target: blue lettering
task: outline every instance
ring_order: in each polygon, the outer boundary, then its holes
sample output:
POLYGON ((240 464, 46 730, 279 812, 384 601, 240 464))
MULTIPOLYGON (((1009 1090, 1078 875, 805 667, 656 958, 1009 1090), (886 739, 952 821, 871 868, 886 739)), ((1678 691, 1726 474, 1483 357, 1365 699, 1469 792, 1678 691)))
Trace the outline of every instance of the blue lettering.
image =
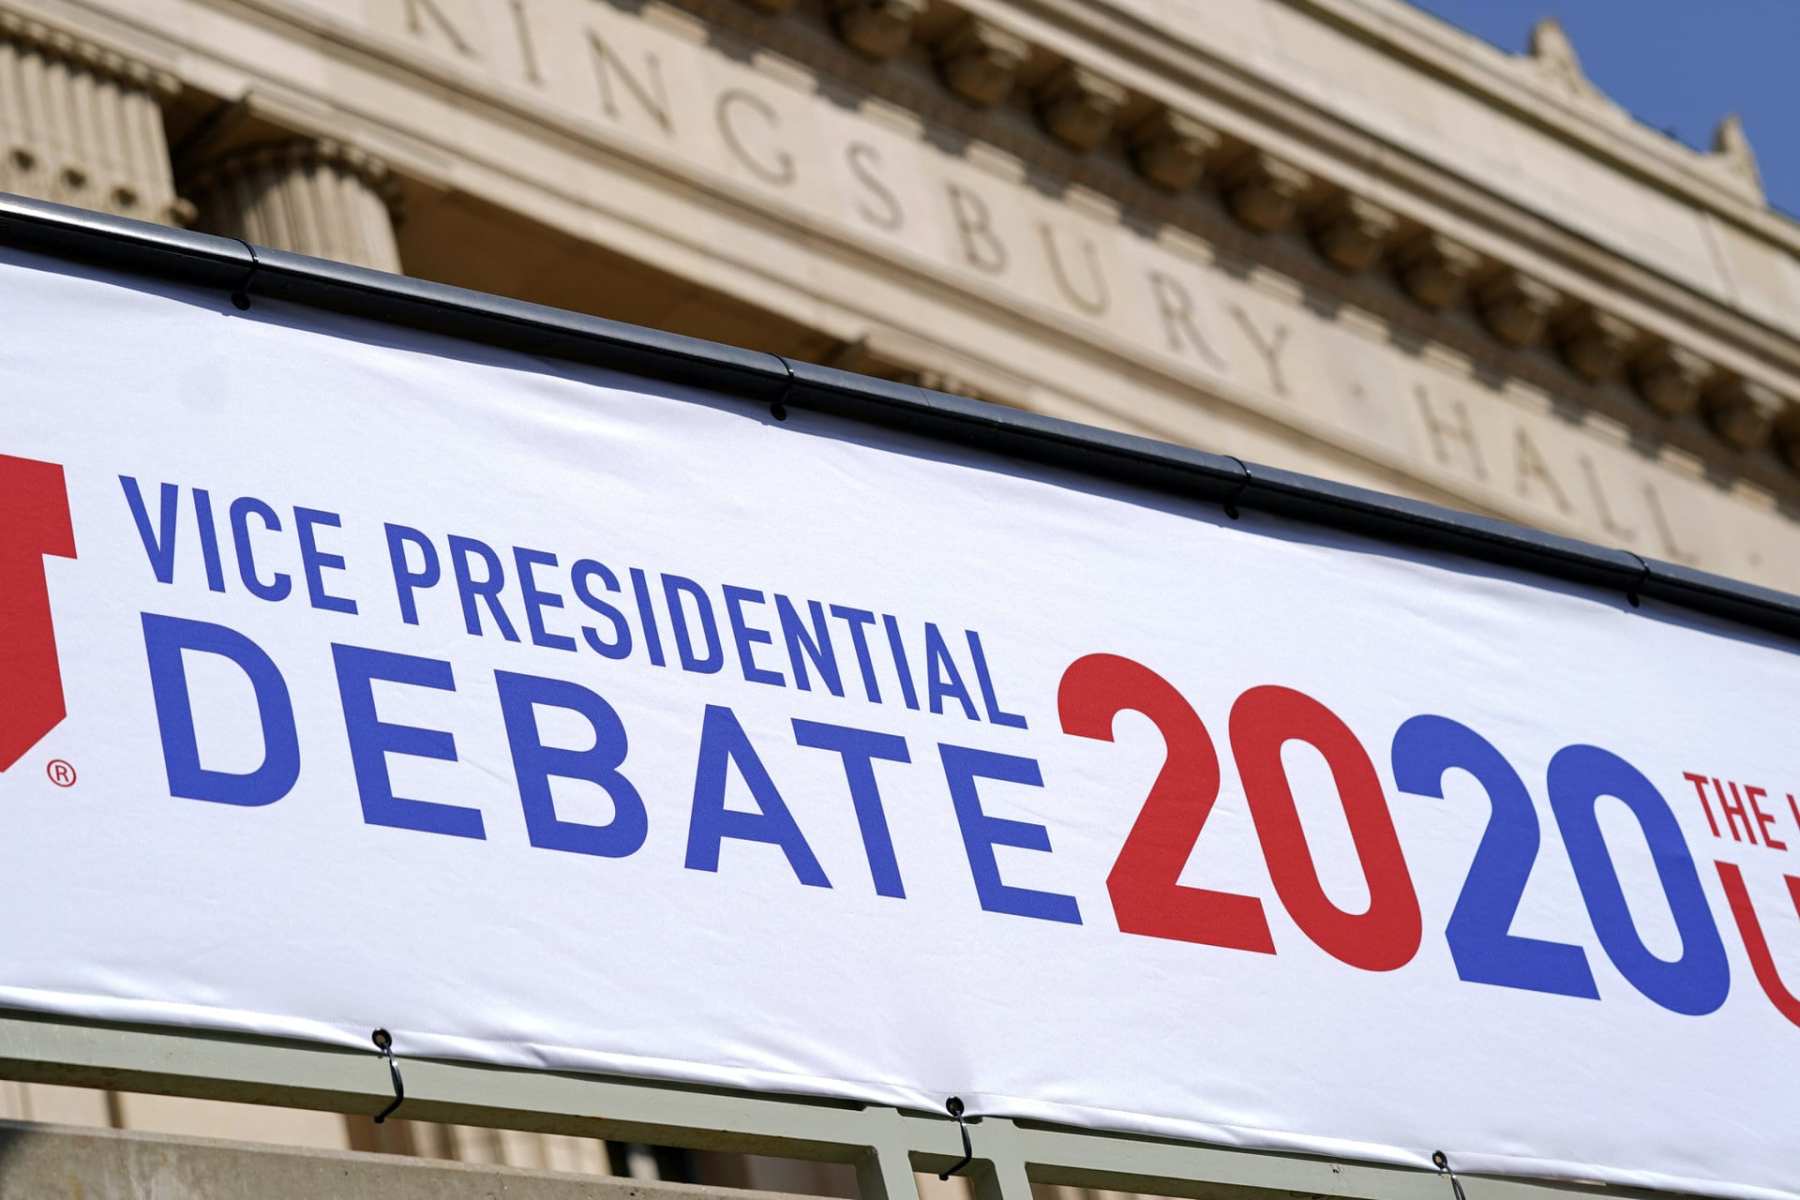
POLYGON ((822 682, 833 695, 842 698, 844 694, 837 662, 826 625, 826 615, 822 605, 816 600, 807 600, 812 626, 810 634, 801 621, 800 616, 787 596, 777 593, 774 598, 780 627, 788 653, 795 683, 801 691, 812 690, 805 660, 810 659, 822 682))
POLYGON ((480 617, 475 602, 478 597, 485 600, 490 614, 504 639, 511 642, 520 641, 515 629, 500 603, 499 595, 504 586, 504 570, 498 557, 492 549, 479 540, 452 535, 447 540, 467 632, 475 637, 483 634, 480 617), (485 577, 478 580, 472 576, 471 559, 479 556, 486 567, 485 577))
POLYGON ((1052 850, 1047 829, 1039 824, 989 816, 982 810, 975 779, 986 778, 1041 788, 1041 769, 1032 759, 943 744, 939 750, 980 903, 983 910, 1076 924, 1081 923, 1077 900, 1072 896, 1011 886, 1002 882, 993 847, 1006 846, 1044 852, 1052 850))
POLYGON ((906 897, 873 767, 874 759, 905 763, 911 761, 904 739, 898 736, 797 719, 792 721, 798 745, 832 751, 840 755, 877 895, 898 898, 906 897))
POLYGON ((152 532, 150 519, 137 480, 133 477, 121 475, 120 480, 138 532, 157 581, 164 584, 172 583, 177 529, 178 486, 172 483, 160 484, 157 532, 152 532))
POLYGON ((284 798, 297 781, 300 764, 297 733, 289 691, 276 665, 258 645, 242 634, 223 626, 144 612, 141 617, 154 702, 171 796, 244 806, 264 806, 284 798), (243 671, 253 688, 264 748, 263 763, 249 773, 230 773, 201 766, 183 653, 187 651, 212 654, 231 660, 243 671))
POLYGON ((343 570, 346 562, 342 556, 320 550, 316 544, 315 527, 321 525, 335 528, 341 525, 340 517, 334 513, 297 506, 294 510, 304 576, 307 582, 309 602, 317 609, 353 614, 359 610, 353 600, 328 594, 324 588, 322 576, 324 570, 343 570))
POLYGON ((636 601, 642 622, 647 653, 652 664, 659 667, 664 666, 666 661, 662 648, 656 620, 650 597, 647 577, 642 569, 633 567, 629 572, 636 601))
POLYGON ((194 488, 192 493, 204 569, 209 589, 216 593, 223 593, 225 589, 219 543, 209 493, 206 489, 194 488))
POLYGON ((928 622, 924 626, 926 645, 928 701, 931 713, 942 714, 944 697, 957 699, 969 720, 979 720, 977 712, 938 627, 934 623, 928 622))
POLYGON ((441 568, 437 554, 429 538, 420 531, 406 526, 389 523, 384 526, 390 562, 402 619, 408 624, 415 625, 419 623, 415 593, 418 589, 435 587, 441 581, 441 568), (419 549, 422 555, 422 564, 416 571, 408 564, 407 543, 419 549))
POLYGON ((366 823, 478 839, 486 838, 482 814, 473 808, 395 796, 385 756, 392 753, 453 762, 458 760, 451 732, 382 722, 377 715, 371 683, 376 680, 454 692, 453 667, 444 661, 334 643, 332 649, 354 772, 366 823))
POLYGON ((996 725, 1023 729, 1027 728, 1027 722, 1022 715, 1007 712, 1000 708, 983 645, 976 631, 970 629, 966 635, 972 657, 973 664, 988 721, 996 725))
POLYGON ((574 683, 496 670, 499 696, 528 834, 532 846, 614 858, 629 856, 642 846, 647 834, 647 812, 638 791, 618 770, 627 755, 627 734, 615 710, 599 695, 574 683), (584 780, 599 786, 612 799, 613 819, 602 827, 559 818, 549 781, 553 777, 584 780), (584 717, 596 733, 594 745, 582 751, 545 746, 535 718, 536 705, 568 709, 584 717))
POLYGON ((559 594, 546 591, 538 587, 533 572, 537 566, 556 568, 558 561, 554 554, 515 546, 514 557, 529 630, 534 645, 574 652, 578 645, 572 637, 548 632, 543 623, 542 608, 562 608, 565 602, 559 594))
POLYGON ((718 705, 706 706, 697 764, 693 806, 685 863, 688 869, 717 872, 721 843, 726 837, 780 846, 798 880, 808 886, 831 887, 828 879, 731 709, 718 705), (728 769, 734 761, 760 811, 753 813, 725 809, 725 797, 728 769))
POLYGON ((893 657, 904 704, 908 709, 919 710, 919 705, 915 688, 910 675, 910 667, 907 659, 896 619, 891 615, 884 614, 882 618, 893 657))
POLYGON ((762 668, 754 662, 752 646, 772 644, 772 635, 765 630, 748 626, 742 609, 745 603, 764 604, 766 599, 761 591, 726 585, 722 588, 729 625, 744 676, 747 681, 776 686, 785 686, 785 678, 778 672, 762 668))
POLYGON ((872 703, 882 703, 871 656, 866 637, 866 627, 873 625, 876 618, 871 611, 835 605, 829 606, 831 615, 845 622, 848 626, 868 700, 872 703))
POLYGON ((673 637, 683 670, 699 673, 717 673, 723 665, 723 652, 710 599, 698 583, 685 577, 663 574, 664 596, 669 608, 673 637), (692 599, 706 649, 704 654, 695 654, 687 617, 681 599, 682 595, 692 599))
POLYGON ((588 581, 591 576, 598 576, 606 590, 616 593, 621 589, 615 574, 596 560, 582 559, 573 565, 571 573, 572 585, 577 596, 584 606, 606 619, 614 627, 611 640, 602 639, 594 628, 585 625, 580 630, 586 643, 599 654, 611 659, 623 659, 629 656, 632 644, 630 628, 620 611, 593 594, 588 581))
POLYGON ((281 601, 293 592, 291 577, 278 571, 268 583, 263 583, 256 569, 248 519, 253 514, 260 519, 266 531, 279 532, 282 527, 275 510, 261 500, 246 496, 234 501, 228 510, 240 576, 245 588, 258 598, 268 601, 281 601))
POLYGON ((1549 799, 1585 905, 1602 946, 1618 971, 1648 998, 1670 1011, 1694 1017, 1710 1013, 1722 1006, 1730 991, 1730 964, 1692 854, 1676 817, 1653 783, 1628 761, 1601 747, 1577 744, 1565 747, 1552 757, 1546 774, 1549 799), (1617 799, 1629 809, 1641 828, 1668 902, 1681 945, 1680 956, 1670 961, 1653 954, 1640 935, 1599 824, 1597 805, 1602 796, 1617 799))

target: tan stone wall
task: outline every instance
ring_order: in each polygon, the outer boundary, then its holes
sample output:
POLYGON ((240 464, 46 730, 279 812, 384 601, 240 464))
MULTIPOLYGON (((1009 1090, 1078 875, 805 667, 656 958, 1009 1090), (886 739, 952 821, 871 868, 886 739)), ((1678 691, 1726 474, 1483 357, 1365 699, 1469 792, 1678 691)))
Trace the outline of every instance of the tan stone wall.
MULTIPOLYGON (((1749 421, 1751 453, 1723 446, 1696 394, 1679 401, 1697 411, 1672 421, 1652 415, 1631 392, 1670 327, 1711 383, 1746 377, 1777 405, 1791 378, 1744 330, 1678 324, 1630 291, 1607 295, 1603 337, 1643 339, 1583 357, 1562 341, 1571 362, 1641 354, 1634 367, 1589 383, 1544 349, 1516 349, 1492 334, 1492 307, 1426 303, 1415 258, 1350 277, 1312 248, 1305 229, 1267 232, 1234 179, 1251 178, 1280 208, 1282 179, 1207 162, 1224 196, 1164 196, 1103 155, 1071 155, 1046 112, 1064 76, 1012 63, 1032 101, 978 112, 954 96, 941 31, 933 47, 879 66, 845 59, 828 29, 798 13, 772 22, 734 4, 618 6, 586 0, 409 0, 344 6, 283 0, 37 3, 68 19, 112 8, 120 25, 172 41, 188 75, 291 131, 347 133, 423 185, 418 225, 430 229, 432 202, 463 194, 713 288, 843 342, 909 348, 913 366, 950 378, 999 380, 998 398, 1455 503, 1739 575, 1796 586, 1781 544, 1792 524, 1774 510, 1795 493, 1789 474, 1764 446, 1767 421, 1749 421)), ((1358 161, 1329 163, 1308 145, 1273 142, 1315 187, 1329 169, 1396 213, 1396 197, 1358 161)), ((1239 22, 1283 47, 1284 72, 1315 61, 1287 8, 1270 2, 1239 22)), ((1596 287, 1530 244, 1507 245, 1505 268, 1550 280, 1552 296, 1596 287)), ((1388 65, 1390 109, 1450 102, 1388 65)), ((1379 131, 1377 120, 1317 62, 1311 88, 1379 131)), ((1466 213, 1433 214, 1458 244, 1478 245, 1466 213)), ((1145 92, 1144 67, 1089 54, 1145 92)), ((1215 97, 1193 95, 1182 104, 1226 128, 1215 97)), ((1497 182, 1518 174, 1511 160, 1464 165, 1497 182)), ((1269 45, 1238 39, 1249 63, 1266 67, 1269 45)), ((1019 21, 1047 46, 1071 35, 1019 21)), ((1691 293, 1671 290, 1663 308, 1702 303, 1691 293)), ((1135 131, 1155 113, 1115 111, 1135 131)), ((1479 250, 1459 270, 1490 270, 1479 250)))
POLYGON ((1725 149, 1702 155, 1639 123, 1586 80, 1565 39, 1541 39, 1536 54, 1513 57, 1398 0, 1111 0, 1110 6, 1149 20, 1190 53, 1250 64, 1291 93, 1341 113, 1365 130, 1498 192, 1509 200, 1792 335, 1800 334, 1800 231, 1765 207, 1754 169, 1725 149))
MULTIPOLYGON (((886 63, 879 93, 834 102, 824 28, 773 26, 746 12, 724 28, 673 6, 616 7, 585 0, 538 0, 527 8, 470 0, 367 5, 361 22, 313 21, 335 39, 251 68, 249 22, 198 0, 161 0, 160 12, 249 88, 309 84, 313 103, 331 102, 363 139, 433 185, 414 220, 429 226, 431 195, 464 193, 712 287, 841 340, 885 347, 910 365, 999 382, 998 399, 1453 503, 1740 576, 1800 587, 1792 521, 1777 510, 1793 483, 1769 451, 1737 455, 1697 413, 1671 422, 1646 408, 1628 371, 1590 382, 1545 348, 1513 348, 1486 328, 1477 307, 1421 305, 1416 277, 1376 270, 1349 277, 1320 257, 1305 229, 1248 234, 1226 204, 1203 197, 1164 198, 1111 162, 1090 163, 1053 180, 1043 170, 1060 164, 1027 112, 990 111, 971 126, 966 106, 949 107, 930 64, 886 63), (380 50, 379 60, 331 48, 338 43, 380 50), (420 72, 456 88, 420 88, 420 72)), ((1679 328, 1716 361, 1780 374, 1707 326, 1679 328)), ((1524 244, 1508 253, 1532 273, 1572 289, 1570 268, 1524 244)), ((1671 318, 1623 291, 1610 297, 1629 331, 1671 318)), ((307 115, 285 98, 267 108, 300 124, 307 115)), ((258 9, 295 12, 294 4, 259 0, 258 9)), ((1454 213, 1443 224, 1473 243, 1454 213)))

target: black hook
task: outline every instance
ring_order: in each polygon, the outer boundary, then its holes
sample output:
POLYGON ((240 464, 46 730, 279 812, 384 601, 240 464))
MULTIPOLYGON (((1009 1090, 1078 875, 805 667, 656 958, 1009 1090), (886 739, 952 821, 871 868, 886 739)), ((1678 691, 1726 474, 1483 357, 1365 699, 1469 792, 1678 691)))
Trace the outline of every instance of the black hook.
POLYGON ((250 268, 230 297, 234 306, 240 310, 247 310, 252 306, 248 289, 260 267, 260 261, 252 244, 242 239, 237 239, 245 248, 251 260, 250 268))
POLYGON ((381 1124, 399 1108, 405 1097, 403 1081, 393 1054, 393 1039, 391 1034, 386 1028, 376 1028, 371 1035, 373 1043, 385 1058, 390 1071, 395 1097, 393 1101, 373 1118, 375 1124, 381 1124))
POLYGON ((965 1106, 960 1097, 950 1096, 946 1103, 946 1111, 956 1120, 961 1137, 963 1149, 963 1157, 951 1167, 939 1175, 940 1181, 946 1181, 951 1177, 958 1174, 969 1165, 973 1157, 971 1138, 964 1118, 965 1106))
POLYGON ((1623 551, 1639 562, 1640 574, 1627 588, 1627 599, 1631 607, 1636 608, 1641 606, 1641 591, 1643 587, 1650 579, 1652 573, 1649 565, 1642 557, 1631 551, 1623 551))
POLYGON ((792 365, 785 357, 777 356, 786 373, 779 395, 769 406, 771 416, 778 422, 785 422, 788 417, 787 401, 794 387, 795 379, 792 365))
POLYGON ((1227 455, 1226 457, 1238 466, 1242 475, 1236 486, 1223 502, 1223 510, 1230 519, 1237 520, 1241 515, 1236 503, 1250 485, 1253 478, 1247 466, 1241 459, 1227 455))
POLYGON ((1452 1185, 1455 1200, 1467 1200, 1463 1188, 1455 1172, 1450 1166, 1447 1156, 1442 1150, 1435 1150, 1432 1155, 1431 1160, 1441 1174, 1447 1175, 1452 1185))

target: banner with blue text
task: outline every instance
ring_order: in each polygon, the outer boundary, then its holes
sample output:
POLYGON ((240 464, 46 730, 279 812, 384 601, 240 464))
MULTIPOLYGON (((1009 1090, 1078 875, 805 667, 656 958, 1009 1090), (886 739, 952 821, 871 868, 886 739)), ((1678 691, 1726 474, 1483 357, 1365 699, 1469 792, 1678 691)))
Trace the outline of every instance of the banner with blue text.
POLYGON ((938 1110, 955 1094, 971 1111, 1252 1147, 1468 1170, 1634 1184, 1751 1200, 1799 1197, 1790 1132, 1800 1068, 1800 662, 1792 645, 1645 602, 1025 465, 891 432, 262 301, 239 313, 224 296, 0 254, 0 865, 16 919, 0 922, 0 1006, 367 1046, 373 1027, 392 1029, 398 1053, 697 1082, 938 1110))

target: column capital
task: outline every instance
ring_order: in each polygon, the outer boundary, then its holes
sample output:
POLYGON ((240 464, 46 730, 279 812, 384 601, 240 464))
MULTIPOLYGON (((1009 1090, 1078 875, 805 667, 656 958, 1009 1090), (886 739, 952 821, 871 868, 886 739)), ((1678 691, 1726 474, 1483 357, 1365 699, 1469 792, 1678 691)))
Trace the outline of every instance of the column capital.
POLYGON ((171 99, 180 92, 179 80, 169 71, 157 68, 95 43, 12 12, 0 10, 0 40, 31 47, 46 55, 81 66, 93 73, 145 90, 160 100, 171 99))
POLYGON ((270 167, 301 171, 327 167, 356 178, 374 192, 383 202, 396 222, 404 217, 400 190, 385 160, 358 147, 330 138, 297 137, 277 142, 261 143, 232 151, 203 165, 192 174, 189 187, 197 189, 213 186, 222 176, 270 167))
POLYGON ((399 186, 381 158, 336 139, 299 137, 237 149, 195 170, 186 185, 197 201, 201 228, 292 251, 390 271, 401 270, 394 230, 402 214, 399 186))
POLYGON ((173 74, 95 43, 9 11, 0 11, 0 189, 71 205, 171 224, 183 224, 192 214, 176 196, 161 108, 181 90, 173 74))

